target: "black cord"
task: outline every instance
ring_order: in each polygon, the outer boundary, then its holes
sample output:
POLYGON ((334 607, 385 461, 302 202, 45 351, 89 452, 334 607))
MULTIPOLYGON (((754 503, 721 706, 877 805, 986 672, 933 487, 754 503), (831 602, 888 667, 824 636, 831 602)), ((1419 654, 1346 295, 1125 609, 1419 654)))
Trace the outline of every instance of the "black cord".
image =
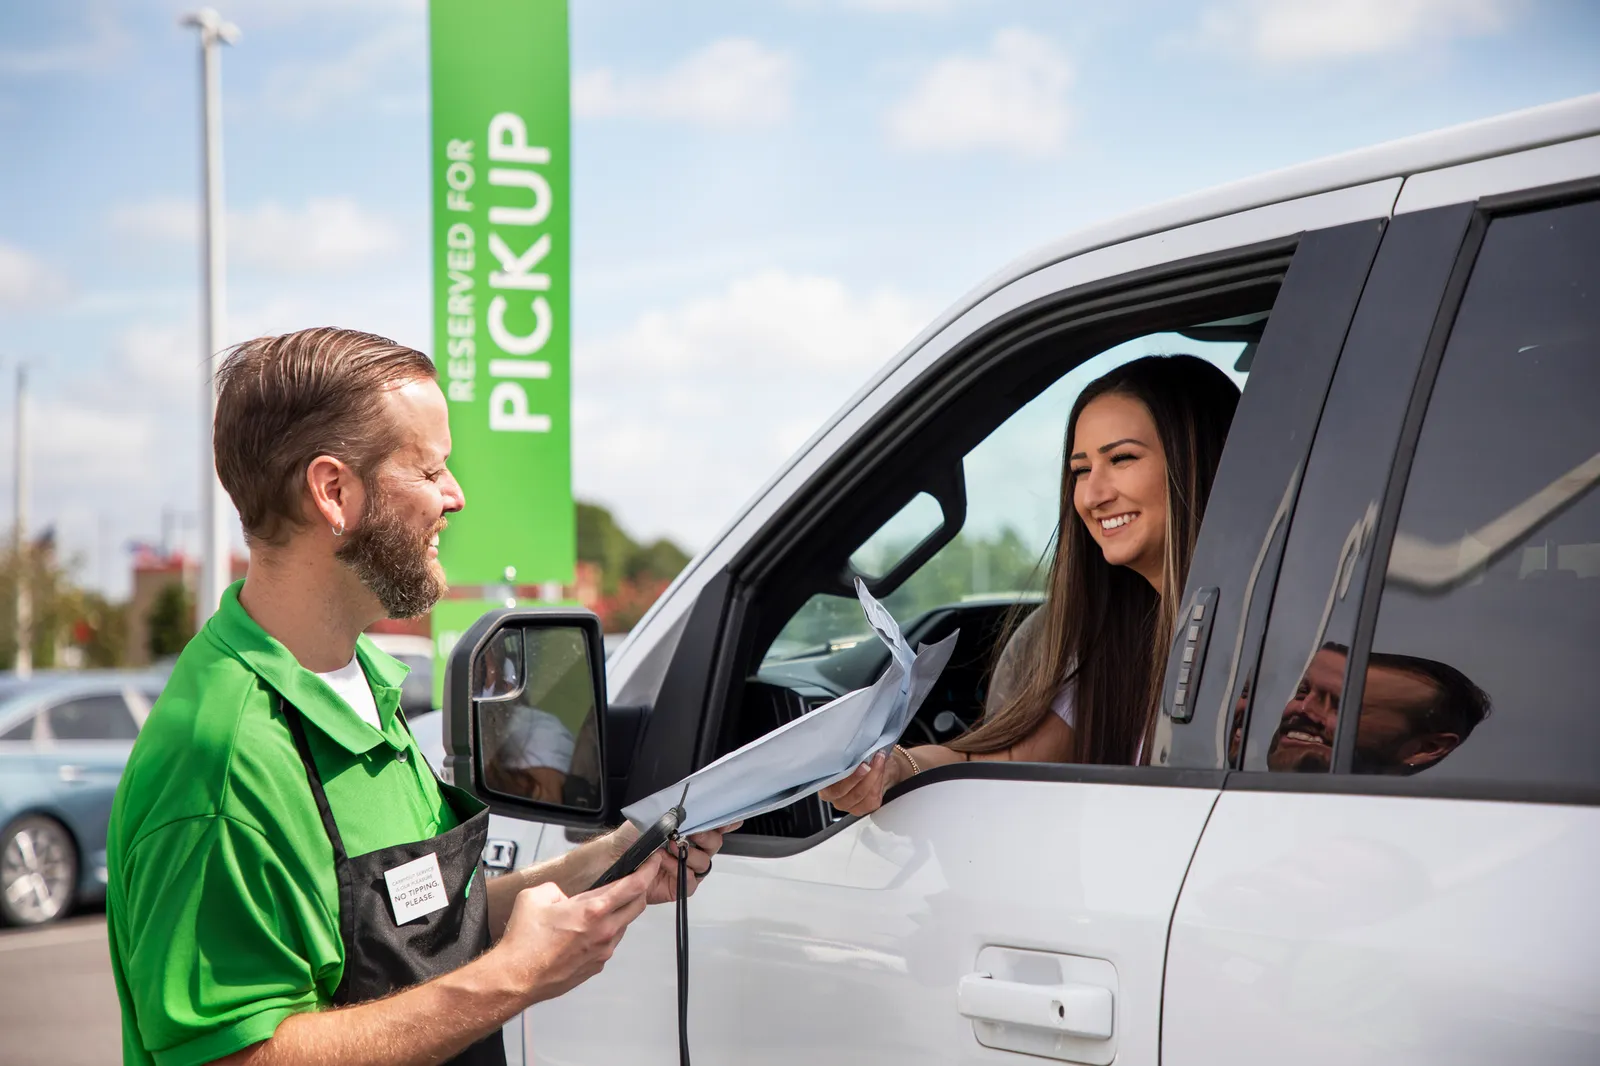
POLYGON ((679 860, 676 907, 676 940, 679 1050, 680 1066, 691 1066, 687 1033, 688 1015, 688 915, 687 907, 688 887, 687 840, 679 838, 679 860))

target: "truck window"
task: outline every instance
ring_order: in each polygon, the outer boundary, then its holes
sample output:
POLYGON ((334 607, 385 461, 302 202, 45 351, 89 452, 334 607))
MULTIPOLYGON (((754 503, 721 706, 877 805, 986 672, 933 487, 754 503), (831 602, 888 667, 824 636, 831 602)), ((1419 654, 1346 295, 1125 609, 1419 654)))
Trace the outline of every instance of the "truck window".
MULTIPOLYGON (((1243 387, 1249 374, 1237 369, 1245 343, 1201 342, 1174 332, 1138 337, 1084 361, 1014 413, 966 456, 962 463, 967 495, 967 516, 961 532, 883 601, 903 624, 931 610, 951 605, 993 603, 1004 606, 1038 599, 1044 571, 1055 539, 1063 461, 1062 436, 1074 401, 1085 386, 1117 366, 1148 354, 1188 353, 1210 360, 1243 387)), ((830 654, 871 636, 855 598, 821 593, 811 598, 788 622, 763 657, 766 664, 830 654)), ((922 494, 863 543, 850 558, 866 574, 883 574, 938 523, 937 507, 922 494)))
MULTIPOLYGON (((1231 327, 1214 325, 1134 337, 1078 363, 1009 415, 960 459, 967 507, 959 532, 883 600, 912 640, 932 642, 959 628, 962 640, 938 687, 905 732, 906 744, 945 743, 974 727, 984 714, 998 642, 1042 599, 1056 540, 1064 460, 1063 435, 1073 406, 1084 387, 1116 367, 1146 355, 1187 353, 1208 360, 1243 388, 1255 347, 1247 340, 1224 340, 1231 327)), ((843 691, 872 683, 888 657, 865 623, 856 597, 829 591, 816 593, 790 616, 764 653, 757 675, 756 698, 794 707, 785 714, 802 713, 843 691)), ((888 572, 940 524, 938 504, 914 499, 851 552, 850 565, 870 576, 888 572)), ((1260 332, 1265 315, 1246 316, 1233 332, 1260 332)), ((760 732, 772 727, 766 715, 746 715, 760 732)), ((790 835, 763 822, 760 832, 790 835)))
MULTIPOLYGON (((1360 709, 1352 772, 1488 782, 1600 783, 1600 711, 1593 677, 1600 632, 1600 346, 1600 202, 1591 201, 1494 219, 1489 225, 1440 365, 1408 480, 1390 559, 1360 709)), ((1309 704, 1302 728, 1315 728, 1313 702, 1327 702, 1314 663, 1301 687, 1309 704)), ((1342 648, 1321 651, 1325 675, 1342 675, 1342 648)))

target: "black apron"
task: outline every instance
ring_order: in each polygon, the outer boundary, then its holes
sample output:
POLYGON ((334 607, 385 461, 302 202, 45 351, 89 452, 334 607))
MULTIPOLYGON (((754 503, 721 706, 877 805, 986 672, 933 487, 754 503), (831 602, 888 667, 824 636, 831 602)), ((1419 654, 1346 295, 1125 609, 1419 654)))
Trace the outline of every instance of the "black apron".
MULTIPOLYGON (((334 994, 334 1005, 345 1006, 375 1000, 453 971, 480 956, 490 945, 486 885, 480 862, 488 834, 488 811, 465 791, 440 781, 438 786, 459 820, 457 827, 432 838, 352 856, 347 855, 307 741, 300 712, 285 700, 280 703, 307 773, 317 807, 334 852, 339 895, 339 924, 345 957, 342 978, 334 994), (384 872, 430 854, 436 854, 449 905, 403 925, 395 924, 384 872)), ((497 1030, 447 1061, 446 1066, 507 1066, 502 1032, 497 1030)))

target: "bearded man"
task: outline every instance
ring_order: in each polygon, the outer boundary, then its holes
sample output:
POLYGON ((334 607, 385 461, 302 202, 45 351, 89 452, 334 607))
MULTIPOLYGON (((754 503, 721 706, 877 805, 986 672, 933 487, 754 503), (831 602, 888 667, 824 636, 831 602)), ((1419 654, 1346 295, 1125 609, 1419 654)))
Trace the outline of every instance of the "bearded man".
POLYGON ((479 864, 489 817, 481 802, 434 777, 397 709, 405 668, 361 635, 375 620, 423 615, 445 592, 437 535, 466 501, 446 466, 451 446, 446 403, 425 355, 371 334, 322 327, 248 342, 230 352, 219 372, 214 448, 217 473, 237 508, 251 552, 250 568, 183 653, 134 746, 114 803, 108 839, 108 923, 114 976, 121 1004, 125 1063, 183 1066, 212 1062, 278 1064, 504 1064, 499 1027, 533 1003, 559 995, 597 973, 645 904, 671 900, 682 860, 699 883, 722 833, 701 834, 681 861, 658 854, 632 875, 597 891, 583 892, 637 836, 628 825, 556 859, 486 882, 479 864), (443 886, 441 908, 397 922, 384 875, 401 867, 431 871, 443 886))

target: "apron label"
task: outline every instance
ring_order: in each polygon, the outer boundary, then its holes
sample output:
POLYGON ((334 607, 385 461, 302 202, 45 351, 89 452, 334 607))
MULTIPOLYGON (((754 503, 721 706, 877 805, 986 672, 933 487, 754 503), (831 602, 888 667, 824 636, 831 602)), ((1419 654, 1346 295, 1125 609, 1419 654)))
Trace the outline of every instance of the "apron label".
POLYGON ((384 874, 397 926, 412 921, 447 907, 448 903, 436 854, 430 854, 388 870, 384 874))

